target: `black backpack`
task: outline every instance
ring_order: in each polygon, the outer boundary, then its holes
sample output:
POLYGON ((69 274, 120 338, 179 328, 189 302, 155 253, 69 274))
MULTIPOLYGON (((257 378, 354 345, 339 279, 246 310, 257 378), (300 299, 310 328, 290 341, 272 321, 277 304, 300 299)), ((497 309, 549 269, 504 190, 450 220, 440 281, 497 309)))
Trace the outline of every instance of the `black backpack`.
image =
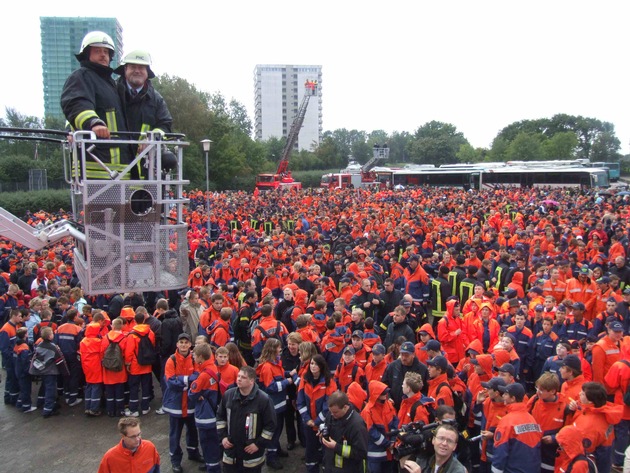
POLYGON ((149 338, 148 333, 144 335, 134 332, 135 335, 139 337, 139 340, 137 356, 137 363, 140 365, 153 365, 157 361, 157 357, 154 346, 149 338))
POLYGON ((454 404, 454 409, 456 413, 456 419, 458 427, 460 431, 464 430, 467 426, 468 418, 468 409, 467 405, 465 401, 460 393, 452 389, 448 382, 444 382, 437 387, 436 394, 437 397, 442 387, 447 387, 451 391, 454 404))
POLYGON ((121 347, 120 346, 120 342, 115 342, 110 340, 108 345, 104 353, 102 361, 102 367, 110 371, 117 372, 121 372, 124 367, 124 360, 121 347))
POLYGON ((595 463, 594 462, 590 457, 581 454, 577 456, 568 464, 567 469, 565 473, 571 473, 573 468, 573 466, 576 462, 580 460, 584 460, 586 461, 588 465, 588 469, 589 473, 598 473, 598 470, 595 463))
POLYGON ((256 325, 255 329, 260 330, 261 334, 261 338, 263 342, 271 338, 275 338, 280 341, 282 349, 283 347, 284 349, 284 342, 281 335, 281 322, 279 321, 278 320, 276 329, 274 334, 270 334, 263 328, 258 324, 259 325, 256 325))

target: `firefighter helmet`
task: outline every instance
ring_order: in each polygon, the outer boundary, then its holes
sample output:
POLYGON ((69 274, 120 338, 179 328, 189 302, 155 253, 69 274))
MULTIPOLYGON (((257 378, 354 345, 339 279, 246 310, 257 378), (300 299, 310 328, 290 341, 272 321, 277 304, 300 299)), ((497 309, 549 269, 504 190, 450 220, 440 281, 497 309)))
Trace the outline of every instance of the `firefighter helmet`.
POLYGON ((126 55, 121 62, 120 66, 113 71, 120 76, 124 75, 124 66, 127 64, 132 64, 145 65, 147 68, 148 78, 151 79, 155 77, 155 75, 151 69, 151 65, 152 63, 150 54, 144 50, 134 50, 126 55))
POLYGON ((98 47, 103 47, 109 49, 110 59, 114 57, 115 47, 112 38, 107 34, 101 31, 91 31, 83 39, 79 52, 76 56, 78 60, 82 60, 87 59, 89 55, 89 51, 87 48, 91 46, 98 47))

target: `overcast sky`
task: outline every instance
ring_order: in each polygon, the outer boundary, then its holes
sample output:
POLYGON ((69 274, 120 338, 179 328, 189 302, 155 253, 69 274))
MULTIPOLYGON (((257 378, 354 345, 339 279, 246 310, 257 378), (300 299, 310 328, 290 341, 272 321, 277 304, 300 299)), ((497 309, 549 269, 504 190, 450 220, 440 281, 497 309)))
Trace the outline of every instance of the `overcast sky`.
POLYGON ((43 102, 39 16, 90 16, 117 17, 123 28, 124 50, 147 49, 152 53, 155 73, 182 77, 208 93, 217 91, 244 104, 253 119, 253 72, 256 64, 322 64, 323 130, 347 129, 413 132, 431 119, 453 124, 476 147, 488 147, 499 130, 512 122, 553 116, 558 113, 587 116, 613 123, 624 153, 629 153, 630 129, 627 22, 630 15, 630 3, 620 0, 578 1, 401 1, 377 2, 348 0, 292 1, 215 1, 135 2, 112 0, 102 2, 64 2, 35 0, 9 3, 0 19, 0 39, 4 50, 0 86, 0 117, 8 106, 28 115, 43 116, 43 102))

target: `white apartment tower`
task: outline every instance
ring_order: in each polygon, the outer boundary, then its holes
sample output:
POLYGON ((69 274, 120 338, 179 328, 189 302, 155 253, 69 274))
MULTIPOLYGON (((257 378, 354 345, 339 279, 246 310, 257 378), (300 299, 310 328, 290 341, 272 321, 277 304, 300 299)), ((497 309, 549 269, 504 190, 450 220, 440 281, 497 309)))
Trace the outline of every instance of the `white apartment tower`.
POLYGON ((296 150, 310 150, 315 146, 319 145, 322 133, 322 74, 320 65, 257 65, 254 72, 255 96, 255 139, 264 140, 274 137, 286 137, 296 116, 305 93, 305 84, 306 80, 318 82, 317 97, 313 97, 309 102, 302 128, 297 141, 296 150))

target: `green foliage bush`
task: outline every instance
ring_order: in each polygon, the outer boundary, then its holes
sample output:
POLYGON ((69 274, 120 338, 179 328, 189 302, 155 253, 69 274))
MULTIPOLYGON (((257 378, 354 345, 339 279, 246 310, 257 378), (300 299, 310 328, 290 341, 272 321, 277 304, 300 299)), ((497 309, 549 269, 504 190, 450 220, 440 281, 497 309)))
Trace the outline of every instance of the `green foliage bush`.
POLYGON ((49 190, 44 191, 0 193, 0 206, 6 210, 19 217, 23 217, 28 212, 35 212, 41 210, 48 212, 56 212, 60 209, 64 209, 69 212, 71 208, 71 199, 69 190, 49 190))

